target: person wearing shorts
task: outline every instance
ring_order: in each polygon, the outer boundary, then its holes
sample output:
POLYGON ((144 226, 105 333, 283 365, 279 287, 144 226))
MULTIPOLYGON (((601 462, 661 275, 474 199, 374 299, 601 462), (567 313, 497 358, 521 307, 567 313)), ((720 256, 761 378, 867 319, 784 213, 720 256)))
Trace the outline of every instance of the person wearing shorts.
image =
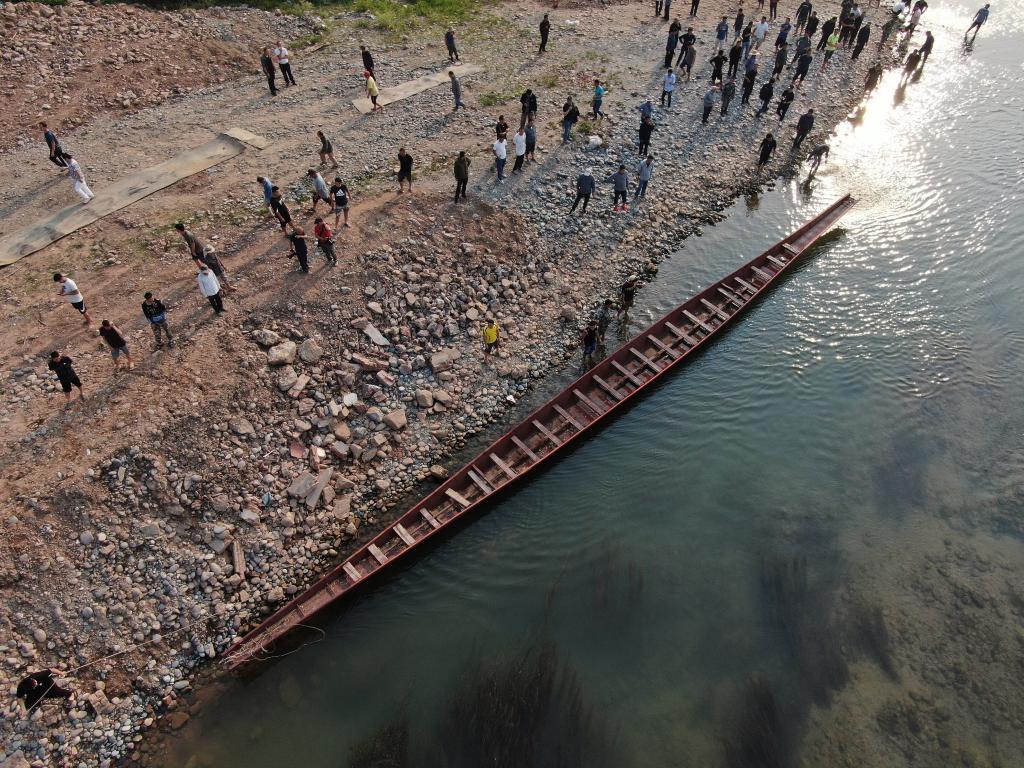
POLYGON ((484 344, 484 354, 489 356, 497 350, 499 342, 499 328, 495 318, 489 318, 482 331, 482 337, 484 344))
POLYGON ((316 213, 317 205, 321 202, 326 202, 330 208, 332 205, 331 198, 327 184, 319 172, 311 168, 306 172, 313 186, 312 199, 312 213, 316 213))
POLYGON ((334 169, 340 167, 334 156, 334 150, 332 142, 323 132, 318 130, 315 134, 321 143, 319 154, 322 166, 326 164, 329 159, 334 169))
POLYGON ((120 369, 120 359, 123 355, 128 370, 132 370, 134 367, 127 343, 119 329, 108 320, 103 320, 99 332, 100 335, 110 348, 115 372, 120 369))
POLYGON ((270 204, 271 210, 279 222, 282 232, 286 232, 289 225, 292 225, 290 212, 285 202, 282 192, 278 186, 273 186, 270 204))
POLYGON ((400 165, 398 173, 398 179, 400 186, 399 193, 405 192, 404 183, 408 182, 408 191, 411 192, 413 179, 412 173, 413 161, 413 157, 407 153, 404 147, 400 147, 398 155, 400 165))
POLYGON ((332 201, 332 205, 335 216, 335 228, 339 228, 339 222, 343 217, 343 226, 349 228, 351 226, 348 221, 349 213, 349 199, 350 195, 346 185, 342 181, 340 177, 335 178, 329 191, 332 201))
POLYGON ((70 403, 72 387, 77 388, 79 392, 79 399, 85 400, 81 382, 73 367, 71 358, 63 355, 58 351, 52 351, 47 367, 55 373, 62 388, 66 400, 70 403))
POLYGON ((58 284, 58 295, 64 298, 70 303, 72 307, 82 315, 84 319, 84 325, 91 328, 91 319, 87 311, 84 299, 75 282, 69 278, 59 273, 54 273, 53 277, 53 281, 58 284))

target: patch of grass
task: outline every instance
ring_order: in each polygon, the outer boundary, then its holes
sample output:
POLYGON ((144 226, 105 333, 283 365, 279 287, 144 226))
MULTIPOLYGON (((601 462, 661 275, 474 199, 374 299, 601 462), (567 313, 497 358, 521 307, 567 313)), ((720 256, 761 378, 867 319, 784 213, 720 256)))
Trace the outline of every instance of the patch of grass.
POLYGON ((518 99, 519 94, 509 91, 502 92, 494 91, 488 91, 479 95, 477 99, 480 106, 487 107, 500 105, 518 99))
POLYGON ((554 88, 558 86, 560 81, 560 75, 558 69, 553 69, 541 75, 538 79, 538 83, 542 86, 548 88, 554 88))

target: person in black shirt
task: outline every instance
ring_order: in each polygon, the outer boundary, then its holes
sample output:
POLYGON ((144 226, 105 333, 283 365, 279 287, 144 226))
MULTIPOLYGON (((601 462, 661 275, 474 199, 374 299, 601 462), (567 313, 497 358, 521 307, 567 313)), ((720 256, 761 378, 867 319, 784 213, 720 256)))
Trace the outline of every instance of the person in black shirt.
POLYGON ((99 334, 110 347, 115 371, 119 370, 120 366, 119 360, 122 355, 125 357, 128 370, 132 370, 134 366, 132 361, 127 343, 119 329, 108 320, 103 320, 99 330, 99 334))
POLYGON ((759 150, 759 158, 757 164, 759 169, 769 162, 776 149, 777 143, 772 134, 768 133, 761 143, 759 150))
POLYGON ((272 96, 277 95, 276 82, 276 71, 271 53, 269 48, 264 48, 263 53, 260 58, 261 68, 267 78, 267 82, 272 96))
POLYGON ((638 152, 641 157, 645 156, 648 152, 650 144, 651 136, 655 128, 653 121, 649 116, 644 116, 639 127, 639 145, 638 152))
POLYGON ((364 44, 363 46, 360 46, 362 62, 364 70, 369 71, 372 77, 376 78, 374 67, 374 61, 372 55, 364 44))
POLYGON ((153 331, 157 350, 163 347, 162 335, 166 335, 168 346, 173 347, 174 343, 170 333, 166 317, 166 307, 160 300, 155 298, 151 292, 145 292, 142 310, 153 331))
POLYGON ((348 221, 349 211, 349 199, 350 195, 347 187, 342 181, 340 177, 335 177, 329 192, 332 204, 332 209, 335 214, 335 228, 337 229, 342 218, 343 218, 343 226, 350 228, 351 226, 348 221))
POLYGON ((48 362, 48 368, 55 373, 62 387, 66 399, 69 403, 71 399, 71 391, 73 386, 78 389, 80 399, 84 400, 84 393, 82 389, 82 384, 73 367, 71 358, 64 355, 57 351, 53 351, 48 362))
POLYGON ((620 288, 619 292, 620 296, 620 304, 618 312, 619 317, 627 315, 633 304, 638 286, 638 281, 636 277, 630 277, 620 288))
POLYGON ((44 131, 44 139, 48 147, 49 155, 49 160, 62 169, 67 167, 67 163, 64 159, 64 153, 54 132, 49 129, 46 122, 40 122, 39 125, 44 131))
POLYGON ((320 142, 321 146, 318 154, 321 162, 321 166, 325 165, 329 159, 333 168, 338 168, 339 166, 334 156, 334 149, 331 141, 322 131, 318 130, 316 135, 320 142))
POLYGON ((286 235, 290 243, 290 248, 289 257, 296 257, 303 272, 309 273, 308 258, 308 248, 304 231, 301 227, 295 227, 292 233, 286 235))
POLYGON ((73 691, 58 686, 52 670, 47 669, 29 675, 19 682, 16 692, 17 698, 22 699, 27 712, 31 712, 42 700, 50 698, 58 698, 69 699, 73 697, 73 691))
POLYGON ((835 29, 838 19, 834 16, 823 23, 821 30, 821 36, 818 44, 816 47, 817 50, 824 50, 826 47, 828 39, 832 34, 835 29))
POLYGON ((813 128, 815 121, 814 111, 812 107, 798 119, 796 135, 793 142, 792 148, 794 152, 799 148, 806 137, 813 128))
POLYGON ((538 54, 541 54, 545 52, 551 25, 549 19, 548 14, 545 14, 539 26, 540 36, 540 44, 538 54))
POLYGON ((412 173, 413 161, 413 157, 407 153, 404 147, 400 147, 398 155, 400 165, 398 175, 398 179, 400 186, 399 194, 405 192, 404 185, 407 181, 409 193, 411 192, 413 179, 412 173))
POLYGON ((273 186, 270 206, 273 213, 279 222, 281 227, 282 232, 286 232, 288 226, 292 224, 290 213, 285 201, 282 193, 279 187, 273 186))

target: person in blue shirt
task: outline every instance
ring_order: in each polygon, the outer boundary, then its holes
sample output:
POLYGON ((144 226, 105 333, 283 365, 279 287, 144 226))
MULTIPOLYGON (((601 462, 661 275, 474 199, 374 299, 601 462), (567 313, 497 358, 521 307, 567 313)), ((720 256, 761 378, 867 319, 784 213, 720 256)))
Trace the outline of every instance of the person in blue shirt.
POLYGON ((599 79, 594 79, 593 112, 594 120, 602 119, 606 116, 601 110, 601 108, 606 90, 599 79))
POLYGON ((986 22, 989 15, 989 10, 990 4, 986 3, 982 8, 977 11, 970 26, 965 33, 965 39, 974 29, 974 33, 972 40, 977 34, 980 29, 986 22))
POLYGON ((788 35, 792 29, 793 24, 788 16, 785 21, 781 26, 775 43, 775 47, 778 48, 785 44, 788 44, 788 35))
POLYGON ((716 28, 716 43, 719 49, 724 48, 729 34, 729 25, 727 17, 723 16, 716 28))
POLYGON ((264 198, 264 204, 268 209, 272 209, 273 191, 274 187, 271 181, 265 177, 257 175, 256 180, 261 186, 264 198))

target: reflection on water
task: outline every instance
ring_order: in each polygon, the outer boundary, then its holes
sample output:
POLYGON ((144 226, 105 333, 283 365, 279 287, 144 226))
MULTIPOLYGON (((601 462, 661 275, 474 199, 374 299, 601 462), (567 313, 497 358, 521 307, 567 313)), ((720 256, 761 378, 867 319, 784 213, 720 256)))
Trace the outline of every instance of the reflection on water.
POLYGON ((1024 754, 1024 691, 1013 665, 1024 620, 1023 419, 1019 401, 1024 347, 1019 206, 1024 169, 1020 146, 1020 58, 1008 30, 1024 30, 1024 9, 998 7, 972 51, 959 50, 967 7, 931 7, 926 20, 939 42, 919 81, 910 82, 893 106, 899 72, 891 73, 831 142, 832 155, 815 176, 734 205, 729 218, 668 261, 638 302, 634 330, 774 241, 847 190, 861 201, 836 233, 722 340, 621 418, 468 527, 330 620, 326 640, 226 689, 170 745, 166 766, 480 765, 497 755, 497 764, 654 766, 1016 765, 1024 754))

